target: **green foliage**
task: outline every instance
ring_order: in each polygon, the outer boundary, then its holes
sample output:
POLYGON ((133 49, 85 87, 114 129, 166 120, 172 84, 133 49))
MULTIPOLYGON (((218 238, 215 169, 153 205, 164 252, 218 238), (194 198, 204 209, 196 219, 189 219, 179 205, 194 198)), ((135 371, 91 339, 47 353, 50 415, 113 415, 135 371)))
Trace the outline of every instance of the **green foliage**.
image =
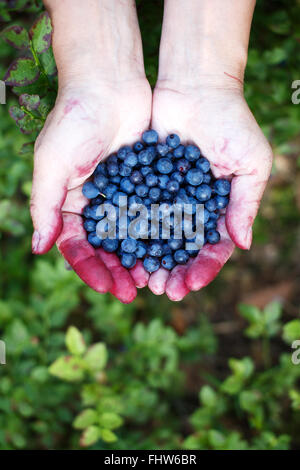
MULTIPOLYGON (((0 339, 6 341, 7 365, 0 367, 0 449, 76 449, 82 447, 97 449, 282 449, 300 447, 300 367, 292 363, 292 342, 300 339, 300 328, 297 302, 290 311, 282 302, 272 302, 263 309, 243 304, 239 306, 240 318, 234 315, 236 297, 228 304, 224 291, 235 290, 239 276, 246 282, 254 268, 252 258, 239 265, 238 257, 225 271, 231 282, 216 280, 212 286, 188 297, 184 303, 178 305, 142 292, 132 305, 123 305, 109 295, 100 295, 87 288, 74 272, 68 270, 56 250, 38 259, 29 254, 32 228, 29 212, 32 172, 33 143, 55 102, 57 87, 56 67, 51 46, 51 28, 48 16, 42 13, 42 1, 0 0, 0 16, 7 22, 0 38, 0 73, 10 84, 12 93, 8 92, 8 106, 0 106, 0 339), (222 323, 239 325, 232 335, 220 331, 222 323)), ((276 153, 296 162, 299 152, 296 139, 299 133, 300 107, 291 105, 291 81, 299 78, 299 5, 280 0, 275 4, 267 1, 257 2, 246 79, 246 97, 266 135, 271 138, 276 153)), ((271 187, 263 211, 255 226, 255 242, 278 248, 277 263, 269 268, 285 278, 292 272, 298 274, 298 257, 300 215, 297 206, 297 168, 295 164, 288 178, 271 187)), ((144 45, 146 72, 153 87, 155 83, 163 1, 144 2, 137 0, 144 45)), ((259 260, 255 267, 255 274, 262 280, 269 267, 259 260)), ((273 171, 275 179, 281 175, 277 162, 273 171)))

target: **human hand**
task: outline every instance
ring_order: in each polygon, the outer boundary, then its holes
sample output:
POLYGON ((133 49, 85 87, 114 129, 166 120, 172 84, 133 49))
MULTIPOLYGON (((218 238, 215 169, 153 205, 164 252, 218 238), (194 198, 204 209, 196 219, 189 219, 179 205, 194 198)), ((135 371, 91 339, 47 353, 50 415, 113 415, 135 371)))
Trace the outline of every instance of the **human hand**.
POLYGON ((98 1, 92 0, 84 8, 79 0, 69 0, 65 2, 47 0, 54 28, 53 45, 59 76, 59 91, 55 107, 49 115, 35 146, 34 169, 31 209, 34 229, 32 244, 33 253, 42 254, 48 251, 56 241, 59 250, 77 273, 89 286, 101 293, 109 291, 123 302, 131 302, 136 295, 136 285, 143 286, 148 278, 139 265, 130 273, 122 267, 116 255, 106 253, 101 249, 95 250, 87 241, 80 214, 88 201, 82 194, 82 184, 93 172, 98 163, 121 146, 139 140, 141 134, 149 125, 151 114, 151 90, 144 73, 141 44, 133 1, 127 4, 113 0, 98 1), (91 29, 85 28, 88 23, 91 29))
POLYGON ((218 227, 222 240, 216 245, 207 244, 202 248, 197 257, 184 266, 176 266, 171 273, 162 268, 151 275, 148 284, 150 289, 156 294, 166 293, 171 300, 180 300, 191 290, 198 290, 210 283, 215 277, 231 255, 235 245, 243 249, 249 249, 252 241, 252 225, 257 212, 262 195, 271 170, 272 152, 270 147, 244 100, 241 88, 237 86, 222 88, 204 85, 197 87, 182 86, 171 81, 162 81, 157 83, 153 99, 152 125, 162 138, 173 132, 177 133, 187 141, 195 143, 210 162, 212 171, 215 177, 226 177, 232 178, 230 201, 225 218, 221 217, 218 227))

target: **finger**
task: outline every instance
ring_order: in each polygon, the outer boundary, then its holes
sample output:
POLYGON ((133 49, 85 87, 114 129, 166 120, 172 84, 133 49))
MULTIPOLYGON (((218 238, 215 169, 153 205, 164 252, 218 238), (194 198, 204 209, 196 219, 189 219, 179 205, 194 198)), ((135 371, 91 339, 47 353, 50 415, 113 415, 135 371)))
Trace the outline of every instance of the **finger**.
POLYGON ((135 283, 137 288, 142 288, 146 286, 147 286, 149 278, 149 273, 147 273, 143 266, 143 263, 139 260, 138 259, 136 265, 132 268, 130 269, 130 273, 135 283))
POLYGON ((222 217, 219 222, 218 227, 218 231, 220 232, 221 238, 220 242, 214 245, 207 244, 203 247, 186 272, 185 282, 189 289, 193 291, 197 291, 210 283, 214 279, 231 255, 234 249, 234 245, 226 229, 225 224, 224 217, 222 217))
POLYGON ((55 156, 45 147, 40 146, 35 155, 35 161, 33 177, 33 182, 31 202, 30 206, 34 229, 32 241, 32 251, 36 254, 42 254, 48 251, 54 244, 62 229, 63 222, 62 219, 61 208, 65 200, 67 192, 67 178, 62 168, 57 168, 57 160, 53 158, 55 156))
POLYGON ((170 300, 175 301, 180 301, 191 291, 188 287, 185 282, 186 273, 188 269, 192 262, 191 259, 188 264, 184 265, 177 265, 171 272, 166 284, 166 293, 170 300))
POLYGON ((271 169, 271 157, 269 157, 257 169, 253 170, 252 174, 236 176, 232 179, 231 188, 230 199, 226 214, 226 223, 227 229, 232 239, 237 246, 243 249, 249 249, 252 241, 252 226, 258 210, 259 206, 271 169))
POLYGON ((151 291, 156 295, 161 295, 165 293, 166 285, 168 279, 171 272, 163 268, 160 268, 159 270, 151 274, 149 279, 148 286, 151 291))
POLYGON ((128 270, 122 266, 120 260, 116 254, 112 253, 107 253, 101 248, 96 250, 97 254, 103 261, 108 269, 111 273, 113 280, 113 285, 110 290, 111 293, 123 303, 131 303, 135 298, 137 294, 135 283, 128 270))
POLYGON ((86 238, 86 234, 83 227, 81 217, 77 215, 65 213, 63 216, 63 229, 57 241, 57 247, 61 253, 81 279, 94 290, 100 293, 108 292, 113 286, 113 280, 111 275, 101 258, 97 256, 95 250, 88 242, 86 238))

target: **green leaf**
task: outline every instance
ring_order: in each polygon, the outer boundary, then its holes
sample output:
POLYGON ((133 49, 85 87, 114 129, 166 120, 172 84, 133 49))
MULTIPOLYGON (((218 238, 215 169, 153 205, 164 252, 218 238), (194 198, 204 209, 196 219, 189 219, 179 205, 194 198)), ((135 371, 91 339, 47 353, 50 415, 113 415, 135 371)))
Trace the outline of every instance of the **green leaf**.
POLYGON ((68 356, 64 356, 57 359, 49 368, 49 373, 59 378, 70 382, 74 382, 82 380, 84 376, 84 372, 82 367, 82 363, 80 359, 76 357, 68 356))
POLYGON ((22 27, 18 25, 13 25, 6 28, 1 32, 1 36, 6 42, 7 43, 13 47, 19 50, 28 49, 30 46, 28 33, 25 28, 22 27))
POLYGON ((80 439, 80 445, 83 447, 88 447, 94 444, 99 440, 100 436, 100 432, 99 428, 93 425, 92 425, 85 429, 85 430, 82 434, 81 438, 80 439))
POLYGON ((66 345, 70 353, 76 356, 79 355, 79 356, 83 354, 86 350, 86 346, 82 335, 79 330, 75 327, 74 326, 70 326, 67 331, 66 336, 66 345))
POLYGON ((224 435, 220 432, 216 430, 213 429, 208 432, 208 439, 210 444, 213 448, 217 448, 222 447, 225 443, 225 439, 224 435))
POLYGON ((24 58, 19 58, 13 61, 5 75, 4 80, 7 85, 17 87, 21 86, 25 86, 34 83, 38 78, 40 73, 35 63, 32 59, 23 57, 24 58))
POLYGON ((296 319, 291 321, 284 325, 283 332, 283 338, 287 343, 291 343, 295 340, 300 340, 300 319, 296 319))
POLYGON ((261 312, 257 307, 251 305, 240 303, 242 304, 239 304, 238 308, 242 316, 251 323, 256 323, 260 321, 262 317, 262 313, 261 312))
POLYGON ((95 344, 89 348, 84 357, 84 359, 88 366, 90 370, 97 372, 97 371, 101 371, 106 365, 108 357, 107 353, 107 349, 104 343, 97 343, 95 344))
POLYGON ((116 434, 111 431, 107 429, 100 429, 100 437, 104 442, 108 443, 112 443, 116 442, 118 438, 117 438, 116 434))
POLYGON ((215 391, 210 386, 206 385, 202 387, 200 393, 200 399, 202 403, 205 407, 213 407, 216 405, 217 401, 217 395, 215 391))
POLYGON ((74 428, 77 429, 84 429, 96 423, 97 422, 98 416, 95 410, 91 409, 87 409, 83 411, 75 418, 75 419, 73 423, 74 428))
POLYGON ((49 16, 47 12, 43 12, 33 25, 29 31, 29 36, 32 42, 33 47, 35 51, 39 54, 43 53, 50 47, 51 43, 52 30, 51 21, 49 16))
POLYGON ((51 46, 48 50, 40 54, 39 58, 44 71, 49 77, 51 77, 57 74, 57 69, 55 59, 53 54, 52 47, 51 46))
POLYGON ((112 430, 119 428, 123 423, 123 421, 121 417, 115 413, 111 412, 106 412, 102 414, 101 414, 99 418, 99 423, 101 427, 112 430))
POLYGON ((266 306, 264 310, 264 314, 265 320, 267 324, 273 323, 280 319, 282 312, 282 306, 280 302, 275 301, 270 303, 266 306))
POLYGON ((30 95, 25 93, 25 94, 20 95, 19 100, 20 105, 25 107, 27 110, 32 111, 37 110, 40 104, 40 99, 39 95, 30 95))

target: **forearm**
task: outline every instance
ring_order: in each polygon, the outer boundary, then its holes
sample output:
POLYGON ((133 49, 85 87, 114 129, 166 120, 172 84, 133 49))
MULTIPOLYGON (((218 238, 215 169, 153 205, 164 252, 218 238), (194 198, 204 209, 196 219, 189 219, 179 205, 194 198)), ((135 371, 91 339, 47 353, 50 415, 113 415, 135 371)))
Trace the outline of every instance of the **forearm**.
POLYGON ((169 81, 175 78, 189 85, 202 80, 218 85, 235 84, 242 83, 247 59, 249 37, 253 13, 255 5, 255 0, 165 0, 163 28, 160 51, 159 80, 169 81))
POLYGON ((143 58, 141 41, 134 0, 44 0, 44 3, 50 14, 53 26, 53 48, 58 70, 60 84, 64 85, 69 80, 83 80, 87 76, 110 81, 129 80, 133 78, 144 76, 143 58))

